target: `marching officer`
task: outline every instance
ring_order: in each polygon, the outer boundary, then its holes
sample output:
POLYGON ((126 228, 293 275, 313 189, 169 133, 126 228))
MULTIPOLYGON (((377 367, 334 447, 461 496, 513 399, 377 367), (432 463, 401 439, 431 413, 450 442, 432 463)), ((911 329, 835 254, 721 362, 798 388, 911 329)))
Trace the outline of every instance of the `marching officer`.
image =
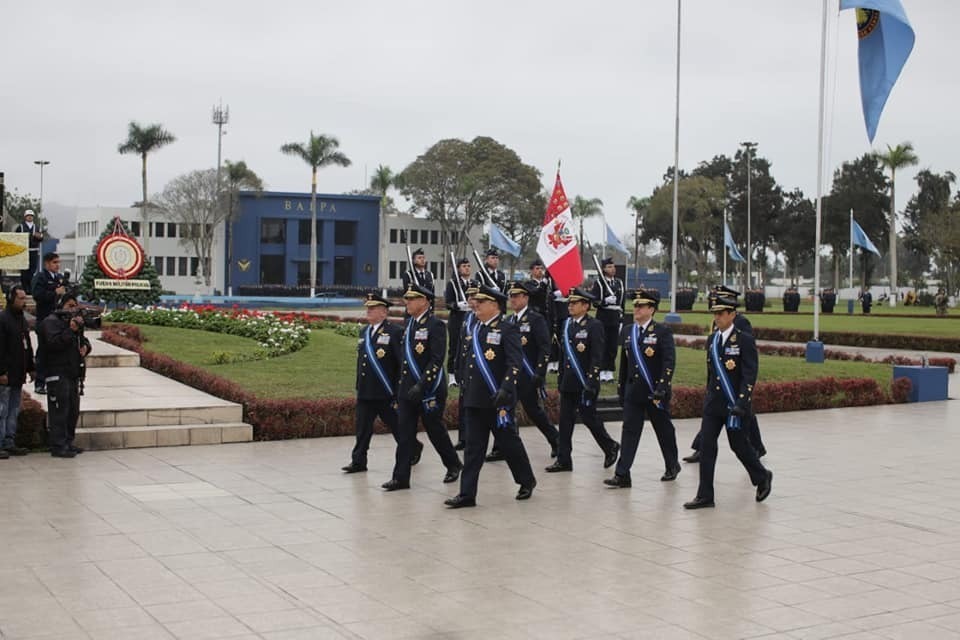
POLYGON ((762 502, 770 494, 773 474, 762 465, 755 449, 750 445, 743 425, 751 413, 752 392, 757 380, 758 366, 758 354, 753 336, 735 327, 733 323, 738 302, 737 297, 727 293, 718 293, 710 309, 713 314, 716 331, 708 338, 707 379, 701 428, 701 440, 700 480, 697 494, 693 500, 684 504, 685 509, 711 508, 715 506, 713 480, 718 449, 716 440, 725 428, 731 448, 747 471, 756 490, 756 502, 762 502))
POLYGON ((616 462, 620 445, 610 436, 596 410, 596 402, 600 388, 599 373, 604 347, 603 327, 599 321, 589 316, 588 312, 595 299, 591 294, 579 288, 571 288, 568 297, 569 316, 560 335, 562 359, 559 376, 560 405, 559 443, 557 460, 545 470, 549 472, 563 472, 572 471, 572 440, 575 418, 578 413, 604 453, 604 468, 608 468, 616 462))
POLYGON ((536 480, 517 428, 514 412, 516 401, 516 385, 522 358, 520 334, 517 325, 503 321, 499 308, 507 296, 502 292, 482 284, 476 294, 476 320, 471 330, 471 343, 461 399, 465 405, 468 424, 465 464, 459 494, 444 501, 452 509, 475 506, 479 474, 483 464, 489 436, 492 431, 497 447, 502 451, 515 480, 520 487, 515 499, 525 500, 530 498, 536 485, 536 480))
POLYGON ((402 338, 403 360, 398 388, 398 424, 396 432, 397 448, 393 478, 381 486, 388 491, 409 489, 411 461, 413 457, 418 419, 422 419, 429 438, 448 471, 443 480, 447 484, 457 480, 462 466, 442 420, 448 389, 444 383, 443 366, 446 350, 446 328, 441 320, 433 316, 431 308, 434 297, 432 290, 412 284, 403 296, 408 316, 402 338))
MULTIPOLYGON (((403 329, 387 320, 390 302, 375 293, 368 293, 364 303, 368 325, 363 331, 358 346, 356 382, 357 399, 356 404, 356 443, 353 449, 351 463, 341 468, 347 474, 367 471, 367 454, 373 433, 374 420, 378 415, 396 438, 397 428, 396 395, 399 376, 403 359, 402 339, 403 329)), ((415 439, 411 464, 417 464, 424 445, 415 439)))
POLYGON ((425 253, 422 248, 417 248, 411 255, 414 265, 413 273, 409 270, 404 271, 401 275, 402 284, 404 290, 408 290, 412 283, 429 290, 432 294, 435 290, 435 286, 434 275, 427 269, 425 253))
MULTIPOLYGON (((475 309, 476 303, 475 296, 479 289, 476 281, 470 281, 465 293, 469 310, 465 315, 460 331, 457 344, 458 348, 455 360, 455 370, 458 383, 462 383, 466 376, 467 358, 473 326, 476 321, 475 309)), ((466 417, 464 404, 462 398, 458 405, 458 441, 454 449, 459 451, 465 449, 467 428, 466 417)))
POLYGON ((630 472, 639 444, 645 417, 649 419, 654 429, 665 465, 665 472, 660 481, 673 481, 680 471, 675 430, 669 412, 672 378, 675 367, 675 346, 672 331, 666 326, 656 322, 653 317, 659 306, 660 296, 657 291, 640 289, 634 293, 633 323, 623 328, 620 335, 621 350, 618 389, 619 401, 624 410, 620 457, 613 477, 603 481, 608 486, 622 488, 632 487, 630 472))
POLYGON ((448 354, 447 358, 448 386, 456 385, 456 361, 460 345, 460 332, 464 318, 470 309, 466 296, 466 292, 470 286, 471 267, 468 259, 462 258, 457 261, 457 274, 447 281, 444 297, 448 314, 447 326, 448 330, 448 354))
POLYGON ((603 274, 599 274, 593 285, 592 294, 599 302, 596 317, 602 324, 604 332, 605 346, 600 368, 600 382, 609 382, 614 380, 614 374, 619 333, 623 317, 625 302, 625 289, 623 281, 616 277, 616 268, 612 258, 607 258, 602 261, 603 274))

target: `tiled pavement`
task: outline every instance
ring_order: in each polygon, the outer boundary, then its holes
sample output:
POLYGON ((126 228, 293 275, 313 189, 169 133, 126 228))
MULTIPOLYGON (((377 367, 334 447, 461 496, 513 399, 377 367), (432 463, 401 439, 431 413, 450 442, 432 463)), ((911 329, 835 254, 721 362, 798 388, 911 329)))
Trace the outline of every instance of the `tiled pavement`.
MULTIPOLYGON (((485 465, 478 508, 447 512, 441 502, 456 489, 441 483, 442 467, 428 446, 410 491, 385 494, 377 486, 388 478, 392 449, 388 436, 375 437, 369 474, 341 475, 352 441, 346 438, 88 453, 70 461, 37 454, 0 462, 0 545, 0 634, 4 638, 154 639, 159 638, 265 638, 270 639, 385 638, 783 638, 911 639, 960 638, 960 473, 951 453, 960 450, 960 402, 762 415, 761 423, 775 477, 769 501, 756 505, 747 477, 725 446, 718 464, 717 509, 686 513, 680 506, 696 492, 696 469, 687 464, 676 483, 660 483, 659 453, 649 428, 643 438, 631 490, 605 490, 599 452, 583 427, 577 427, 574 474, 540 474, 534 499, 520 503, 503 462, 485 465)), ((537 469, 548 464, 547 447, 535 429, 522 430, 537 469)), ((697 423, 677 421, 682 446, 690 441, 697 423)), ((960 391, 956 374, 951 395, 960 391)))

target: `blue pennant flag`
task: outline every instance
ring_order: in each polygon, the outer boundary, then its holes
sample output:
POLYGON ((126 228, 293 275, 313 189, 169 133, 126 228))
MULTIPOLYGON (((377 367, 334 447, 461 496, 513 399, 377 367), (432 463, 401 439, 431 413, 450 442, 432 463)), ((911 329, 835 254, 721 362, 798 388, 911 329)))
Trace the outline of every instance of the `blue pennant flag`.
POLYGON ((881 114, 890 93, 914 45, 915 35, 902 6, 900 0, 840 0, 840 10, 856 9, 856 20, 859 43, 859 70, 862 106, 869 140, 873 142, 881 114))
POLYGON ((745 259, 739 251, 734 242, 729 227, 728 223, 724 220, 724 243, 731 259, 738 262, 745 262, 745 259))
POLYGON ((495 224, 491 224, 489 236, 491 245, 515 257, 519 257, 521 253, 521 249, 520 245, 505 235, 499 227, 495 224))
POLYGON ((851 241, 854 246, 858 246, 879 256, 881 255, 880 252, 874 244, 868 237, 860 225, 856 221, 851 218, 851 241))
POLYGON ((615 233, 608 223, 605 223, 606 231, 606 244, 612 247, 616 250, 625 254, 629 255, 629 252, 615 233))

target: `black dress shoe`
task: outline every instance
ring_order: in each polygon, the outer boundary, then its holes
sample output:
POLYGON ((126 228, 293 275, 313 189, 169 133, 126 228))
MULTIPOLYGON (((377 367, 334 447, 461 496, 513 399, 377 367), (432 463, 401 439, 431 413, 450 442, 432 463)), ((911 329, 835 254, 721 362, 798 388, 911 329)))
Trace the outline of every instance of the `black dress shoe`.
POLYGON ((80 454, 84 452, 84 448, 72 445, 71 445, 67 448, 71 451, 76 454, 80 454))
POLYGON ((467 507, 475 507, 476 503, 475 498, 461 495, 457 495, 444 501, 444 504, 448 506, 451 509, 457 509, 467 507))
POLYGON ((708 500, 698 497, 696 497, 691 501, 683 504, 684 508, 689 510, 707 508, 711 508, 715 507, 715 502, 712 500, 708 500))
POLYGON ((421 458, 422 453, 424 446, 419 440, 415 440, 414 447, 414 451, 411 457, 410 463, 412 467, 413 466, 418 464, 421 458))
POLYGON ((381 485, 383 489, 389 492, 411 488, 409 482, 402 483, 394 479, 389 480, 381 485))
POLYGON ((696 451, 690 455, 683 458, 683 462, 694 463, 700 463, 701 455, 699 451, 696 451))
POLYGON ((537 485, 535 478, 530 485, 525 486, 521 486, 515 498, 517 500, 528 500, 532 495, 534 490, 537 485))
POLYGON ((762 448, 757 451, 758 458, 761 458, 768 454, 765 448, 762 448))
POLYGON ((672 481, 676 479, 678 475, 681 470, 681 466, 677 466, 667 471, 661 476, 660 480, 664 482, 668 481, 672 481))
POLYGON ((768 497, 771 491, 772 479, 773 475, 772 471, 768 470, 767 471, 766 479, 757 486, 756 499, 757 502, 762 502, 768 497))
POLYGON ((572 465, 566 465, 557 461, 544 469, 549 473, 564 472, 572 472, 573 468, 572 465))
POLYGON ((608 468, 615 464, 618 458, 619 451, 620 449, 620 445, 615 443, 611 450, 606 453, 603 464, 604 468, 608 468))
POLYGON ((4 450, 0 450, 0 460, 10 459, 10 454, 6 451, 4 450))
POLYGON ((454 447, 456 451, 463 451, 465 448, 465 442, 463 441, 458 441, 454 447))
POLYGON ((632 479, 628 476, 621 476, 616 474, 611 478, 606 479, 602 482, 607 486, 617 488, 628 488, 632 487, 632 479))
POLYGON ((76 453, 68 449, 64 449, 60 450, 51 450, 51 457, 68 458, 72 458, 76 457, 76 453))
POLYGON ((350 474, 361 472, 366 472, 368 468, 364 465, 362 465, 352 462, 351 463, 341 468, 345 473, 350 474))
POLYGON ((5 452, 11 456, 23 456, 28 455, 30 449, 14 446, 6 449, 5 452))
POLYGON ((443 479, 443 483, 451 483, 456 482, 459 477, 460 473, 464 466, 460 465, 451 469, 448 469, 443 479))
POLYGON ((492 449, 489 454, 485 457, 485 461, 490 462, 501 461, 505 460, 505 456, 500 450, 496 449, 492 449))

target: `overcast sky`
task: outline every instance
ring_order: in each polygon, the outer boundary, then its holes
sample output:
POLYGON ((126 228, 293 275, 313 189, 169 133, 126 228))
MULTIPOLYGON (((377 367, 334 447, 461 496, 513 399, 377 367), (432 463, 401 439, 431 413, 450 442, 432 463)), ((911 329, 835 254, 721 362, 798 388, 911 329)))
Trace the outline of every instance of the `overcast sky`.
MULTIPOLYGON (((630 228, 626 202, 631 195, 649 195, 673 160, 676 3, 668 0, 634 2, 409 1, 405 2, 179 1, 156 2, 48 0, 4 3, 0 97, 0 165, 9 188, 39 193, 39 171, 32 161, 46 159, 44 200, 68 206, 127 206, 140 198, 139 160, 116 153, 129 121, 160 123, 177 136, 177 142, 151 155, 147 163, 151 194, 181 172, 215 166, 217 135, 209 113, 220 98, 231 110, 223 158, 246 161, 274 191, 309 191, 309 167, 278 151, 282 143, 306 140, 310 131, 338 136, 352 167, 323 169, 318 179, 321 192, 339 192, 362 187, 368 174, 381 162, 399 171, 439 139, 492 136, 542 172, 545 186, 551 186, 558 158, 568 194, 602 198, 608 220, 620 233, 630 228)), ((812 0, 684 0, 682 36, 680 166, 687 169, 719 153, 733 155, 742 140, 756 141, 782 186, 815 193, 818 78, 821 2, 812 0)), ((960 171, 957 110, 960 3, 943 0, 903 0, 918 41, 881 119, 875 147, 913 141, 921 163, 898 178, 900 209, 914 189, 913 177, 919 168, 960 171)), ((859 99, 854 16, 831 0, 827 119, 827 171, 869 150, 859 99)), ((589 234, 599 240, 599 224, 589 234)))

